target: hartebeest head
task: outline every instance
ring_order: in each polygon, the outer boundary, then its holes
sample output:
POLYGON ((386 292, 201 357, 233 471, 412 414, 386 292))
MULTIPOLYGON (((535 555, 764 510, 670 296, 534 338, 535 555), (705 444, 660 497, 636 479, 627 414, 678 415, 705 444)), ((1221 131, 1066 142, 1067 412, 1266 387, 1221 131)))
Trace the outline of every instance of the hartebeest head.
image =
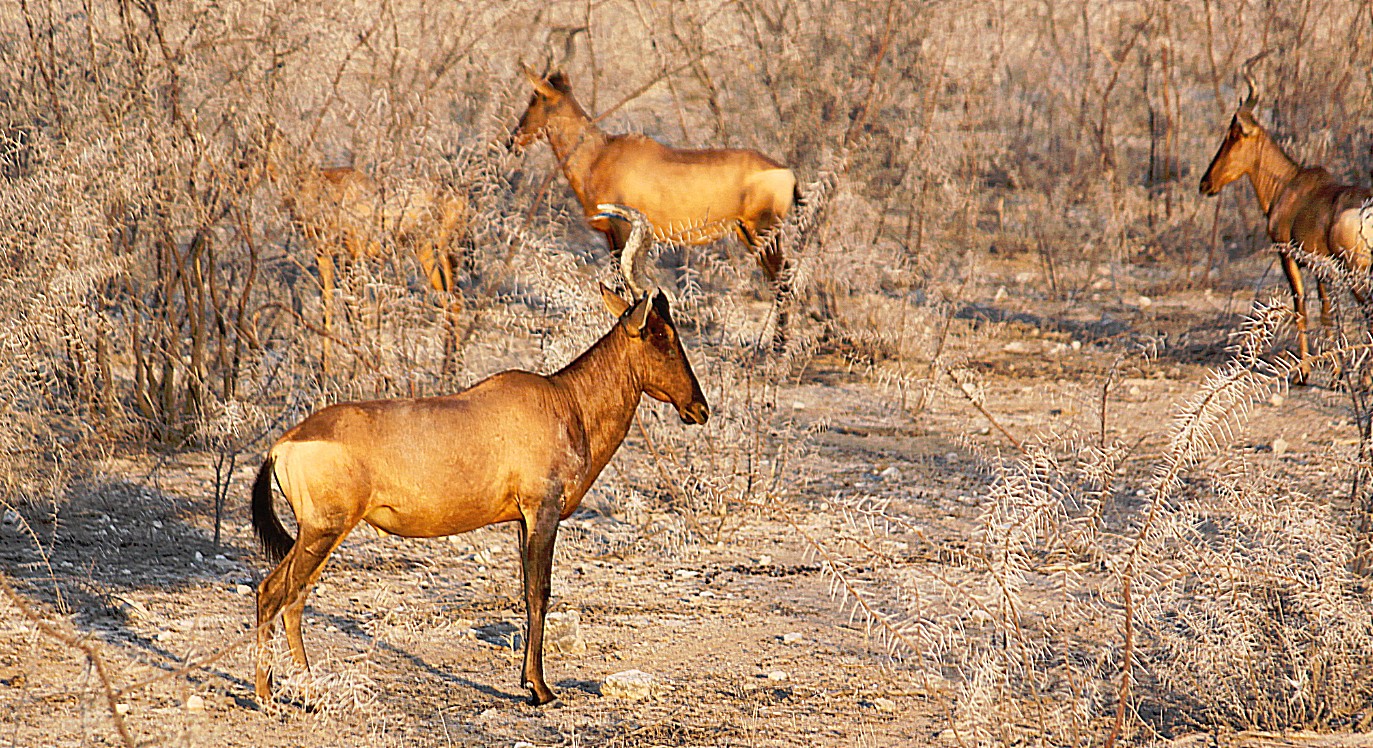
POLYGON ((1242 72, 1248 87, 1248 93, 1240 102, 1230 124, 1228 131, 1209 167, 1200 180, 1199 189, 1203 195, 1212 196, 1218 194, 1224 187, 1252 170, 1264 151, 1264 144, 1269 137, 1254 117, 1253 110, 1258 101, 1258 89, 1252 74, 1252 66, 1267 53, 1262 53, 1251 58, 1244 64, 1242 72))
POLYGON ((670 312, 669 304, 665 296, 656 290, 633 304, 602 285, 602 295, 607 308, 619 317, 628 342, 628 358, 644 393, 657 400, 670 403, 676 408, 682 421, 689 424, 705 424, 709 418, 710 410, 682 345, 670 312))
POLYGON ((660 401, 673 403, 684 423, 704 424, 709 416, 709 408, 685 353, 671 315, 669 302, 644 271, 645 258, 653 242, 651 228, 646 218, 638 210, 615 204, 601 204, 599 217, 628 221, 632 227, 621 261, 625 282, 637 302, 631 303, 602 285, 601 290, 604 301, 611 312, 617 316, 629 340, 629 358, 646 394, 660 401))
POLYGON ((571 89, 565 75, 558 69, 541 77, 526 66, 522 66, 523 73, 533 88, 533 93, 526 109, 507 143, 509 150, 521 151, 538 139, 551 120, 555 118, 568 107, 577 107, 579 114, 584 114, 571 96, 571 89))

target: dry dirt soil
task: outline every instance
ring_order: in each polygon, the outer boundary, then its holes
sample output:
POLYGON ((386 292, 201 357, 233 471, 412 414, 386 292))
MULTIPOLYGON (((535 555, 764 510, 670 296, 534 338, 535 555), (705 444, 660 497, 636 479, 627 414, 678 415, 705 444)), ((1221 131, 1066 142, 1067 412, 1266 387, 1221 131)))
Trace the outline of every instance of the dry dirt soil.
MULTIPOLYGON (((839 601, 796 528, 821 534, 834 524, 823 499, 853 485, 901 502, 926 523, 928 563, 939 563, 939 549, 958 547, 972 531, 990 475, 980 456, 1007 449, 1005 437, 965 403, 948 396, 917 416, 835 354, 815 360, 778 394, 778 416, 819 425, 802 469, 810 475, 796 525, 741 510, 739 525, 721 542, 643 543, 636 527, 594 497, 564 526, 554 570, 555 611, 577 611, 584 647, 549 653, 546 668, 561 701, 544 709, 528 706, 518 679, 523 609, 512 528, 490 528, 450 539, 410 541, 357 530, 335 555, 309 602, 304 633, 314 662, 313 695, 300 678, 281 686, 278 706, 261 710, 252 699, 252 588, 268 568, 248 528, 246 495, 256 463, 238 466, 218 549, 212 545, 214 470, 209 455, 109 459, 59 507, 29 507, 0 527, 0 563, 38 611, 98 652, 114 691, 106 698, 83 652, 42 633, 10 603, 0 605, 0 743, 21 746, 120 745, 109 706, 116 704, 134 741, 162 745, 235 746, 919 746, 947 742, 945 718, 910 675, 839 601), (628 701, 601 694, 606 677, 633 668, 653 675, 660 687, 647 701, 628 701)), ((1224 344, 1255 294, 1251 286, 1232 290, 1100 295, 1072 302, 986 301, 961 309, 957 316, 985 334, 972 361, 988 387, 987 407, 1010 433, 1021 435, 1092 424, 1104 374, 1125 357, 1111 400, 1110 429, 1143 453, 1158 445, 1175 407, 1224 356, 1224 344), (1165 334, 1162 354, 1149 360, 1130 353, 1136 339, 1165 334)), ((1279 464, 1313 496, 1342 489, 1337 475, 1315 458, 1333 442, 1354 438, 1338 392, 1309 386, 1263 406, 1230 447, 1279 464)), ((630 443, 607 471, 629 470, 648 453, 630 443)))

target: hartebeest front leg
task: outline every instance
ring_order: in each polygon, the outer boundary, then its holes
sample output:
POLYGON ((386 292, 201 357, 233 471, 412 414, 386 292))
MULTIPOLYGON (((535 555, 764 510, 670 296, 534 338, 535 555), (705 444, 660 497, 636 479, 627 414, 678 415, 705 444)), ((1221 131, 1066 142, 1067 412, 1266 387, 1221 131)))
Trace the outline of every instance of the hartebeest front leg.
POLYGON ((1292 257, 1284 253, 1281 257, 1284 272, 1289 282, 1293 298, 1299 357, 1297 384, 1306 384, 1310 373, 1310 361, 1305 298, 1305 288, 1298 265, 1292 257))
POLYGON ((562 490, 558 487, 533 506, 521 507, 523 517, 521 525, 521 558, 527 610, 527 625, 522 682, 531 692, 530 702, 534 705, 546 704, 558 698, 545 683, 542 654, 544 625, 551 585, 551 570, 554 548, 562 504, 562 490))

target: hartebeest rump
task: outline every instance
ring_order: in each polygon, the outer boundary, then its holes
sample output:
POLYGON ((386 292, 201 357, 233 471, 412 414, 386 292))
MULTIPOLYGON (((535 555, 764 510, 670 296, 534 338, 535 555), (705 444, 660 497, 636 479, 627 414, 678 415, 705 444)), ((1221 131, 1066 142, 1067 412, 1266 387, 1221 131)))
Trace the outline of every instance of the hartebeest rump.
POLYGON ((329 556, 357 523, 365 522, 387 533, 408 537, 433 537, 457 534, 500 522, 520 522, 520 548, 527 613, 527 631, 522 679, 536 705, 556 699, 543 677, 542 642, 554 544, 560 520, 571 514, 624 439, 643 393, 674 405, 684 423, 704 424, 710 411, 679 339, 664 295, 652 291, 633 303, 602 287, 603 300, 618 320, 602 338, 566 367, 549 377, 519 370, 499 373, 458 394, 420 399, 397 399, 336 404, 311 415, 280 438, 270 450, 253 486, 252 523, 265 550, 278 564, 258 590, 256 696, 264 704, 271 696, 271 675, 265 654, 276 616, 281 612, 294 661, 308 669, 301 628, 304 603, 329 556), (273 509, 273 476, 293 509, 300 535, 293 541, 273 509))
POLYGON ((465 195, 450 187, 422 187, 387 194, 368 174, 352 166, 324 168, 306 162, 287 147, 280 135, 273 136, 266 149, 264 171, 279 188, 283 204, 315 253, 321 286, 324 334, 322 360, 326 372, 329 366, 330 342, 333 332, 333 298, 336 287, 336 262, 378 256, 387 242, 412 251, 430 288, 444 295, 449 337, 445 342, 446 359, 457 347, 462 304, 455 274, 463 259, 462 245, 469 242, 469 207, 465 195))
POLYGON ((626 243, 626 227, 597 216, 599 203, 623 204, 641 211, 651 223, 658 239, 688 244, 707 244, 735 232, 757 255, 768 281, 776 284, 787 263, 772 230, 801 199, 794 173, 774 160, 750 149, 678 149, 637 134, 610 135, 602 131, 575 99, 565 75, 559 71, 540 77, 526 67, 524 72, 535 92, 509 141, 511 149, 523 149, 542 136, 546 136, 564 174, 582 206, 589 225, 607 235, 613 252, 618 253, 626 243))
MULTIPOLYGON (((1369 239, 1361 234, 1361 207, 1370 197, 1369 189, 1339 184, 1324 167, 1302 167, 1290 158, 1257 121, 1253 111, 1259 95, 1250 70, 1257 57, 1247 62, 1243 71, 1249 89, 1246 97, 1240 101, 1225 137, 1199 185, 1201 194, 1211 196, 1242 176, 1248 176, 1261 210, 1268 216, 1267 231, 1271 240, 1279 244, 1295 243, 1310 254, 1333 257, 1354 273, 1367 274, 1370 264, 1369 239)), ((1299 378, 1303 382, 1309 374, 1310 363, 1305 296, 1306 290, 1297 260, 1284 251, 1280 259, 1292 292, 1300 359, 1299 378)), ((1329 323, 1329 302, 1323 280, 1316 278, 1324 325, 1329 323)))

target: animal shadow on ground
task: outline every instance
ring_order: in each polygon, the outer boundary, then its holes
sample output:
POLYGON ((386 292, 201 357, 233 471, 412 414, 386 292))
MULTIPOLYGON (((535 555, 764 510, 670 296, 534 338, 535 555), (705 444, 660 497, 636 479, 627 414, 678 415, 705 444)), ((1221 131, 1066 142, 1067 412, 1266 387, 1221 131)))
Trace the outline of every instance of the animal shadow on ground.
POLYGON ((1118 313, 1103 310, 1093 318, 1084 314, 1070 316, 1069 312, 1043 315, 1011 310, 984 303, 974 302, 963 306, 954 313, 954 318, 979 323, 1020 323, 1040 330, 1066 333, 1084 344, 1117 349, 1135 348, 1154 338, 1161 338, 1163 344, 1156 349, 1158 360, 1178 364, 1215 366, 1229 359, 1227 351, 1231 335, 1240 329, 1245 319, 1244 315, 1200 310, 1156 311, 1147 315, 1118 313))

